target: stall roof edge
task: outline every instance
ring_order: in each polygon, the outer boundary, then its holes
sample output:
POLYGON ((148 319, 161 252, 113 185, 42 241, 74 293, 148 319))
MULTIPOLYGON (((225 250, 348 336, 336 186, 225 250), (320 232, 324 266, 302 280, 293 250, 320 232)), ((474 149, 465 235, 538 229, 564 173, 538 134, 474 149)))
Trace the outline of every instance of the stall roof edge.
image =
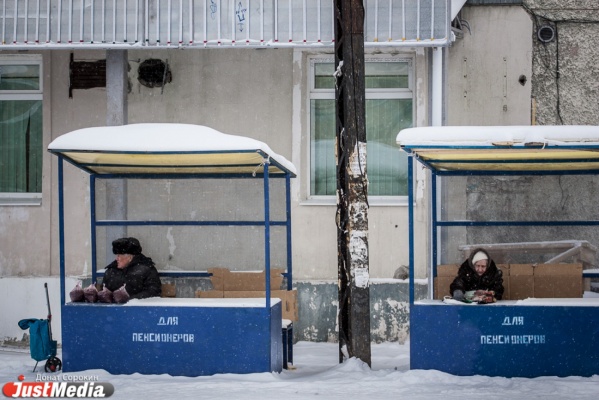
POLYGON ((126 173, 141 174, 192 174, 196 175, 209 174, 235 175, 245 173, 260 173, 265 159, 270 163, 269 173, 278 174, 287 173, 293 178, 297 175, 295 166, 284 157, 276 153, 265 143, 248 137, 226 134, 205 126, 189 124, 167 123, 146 123, 118 126, 111 126, 84 128, 67 133, 58 137, 49 144, 48 151, 56 155, 62 155, 72 164, 88 172, 103 175, 126 173))
POLYGON ((414 156, 430 169, 437 171, 480 171, 496 173, 532 172, 537 171, 565 171, 573 174, 579 171, 595 171, 599 169, 599 126, 582 125, 534 126, 452 126, 408 128, 399 132, 396 138, 396 142, 402 150, 414 156))

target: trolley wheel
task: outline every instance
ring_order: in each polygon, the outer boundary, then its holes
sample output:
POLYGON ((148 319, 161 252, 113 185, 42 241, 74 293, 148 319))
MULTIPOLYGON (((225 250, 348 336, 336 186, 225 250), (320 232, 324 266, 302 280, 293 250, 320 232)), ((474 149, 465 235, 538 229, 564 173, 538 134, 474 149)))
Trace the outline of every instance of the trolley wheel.
POLYGON ((62 364, 61 360, 57 357, 50 357, 46 362, 45 367, 45 371, 48 372, 56 372, 61 370, 62 368, 62 364))

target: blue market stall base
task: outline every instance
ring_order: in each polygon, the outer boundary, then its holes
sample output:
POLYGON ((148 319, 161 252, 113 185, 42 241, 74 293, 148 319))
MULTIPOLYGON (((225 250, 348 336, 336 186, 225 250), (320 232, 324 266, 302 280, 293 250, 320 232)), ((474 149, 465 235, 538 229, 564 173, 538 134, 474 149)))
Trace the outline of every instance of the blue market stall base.
POLYGON ((474 306, 432 305, 414 304, 410 311, 411 332, 410 347, 410 369, 436 369, 456 375, 480 375, 509 377, 568 376, 591 376, 597 373, 599 366, 599 354, 595 349, 599 348, 599 307, 532 306, 516 305, 508 303, 508 305, 474 306))
POLYGON ((188 376, 212 375, 222 373, 248 373, 282 371, 281 303, 274 301, 270 309, 265 309, 264 299, 168 299, 152 298, 132 301, 124 305, 69 303, 63 309, 63 347, 64 371, 79 371, 91 369, 103 369, 113 374, 164 374, 188 376), (87 338, 95 338, 91 344, 87 338))

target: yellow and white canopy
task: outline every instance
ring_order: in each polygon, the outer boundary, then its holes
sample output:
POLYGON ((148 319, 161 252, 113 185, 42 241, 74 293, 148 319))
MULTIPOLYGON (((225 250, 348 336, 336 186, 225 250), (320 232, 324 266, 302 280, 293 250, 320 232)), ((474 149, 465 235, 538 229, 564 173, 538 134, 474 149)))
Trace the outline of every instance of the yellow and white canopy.
POLYGON ((186 124, 149 123, 118 126, 94 127, 77 130, 60 136, 50 143, 48 150, 53 153, 62 155, 73 164, 91 173, 98 174, 236 174, 261 173, 265 161, 269 162, 269 174, 281 174, 288 173, 293 177, 297 176, 295 166, 264 143, 247 137, 225 134, 205 126, 186 124))
POLYGON ((457 171, 519 172, 586 171, 599 171, 599 126, 582 126, 564 125, 562 126, 451 126, 410 128, 400 131, 395 140, 401 149, 413 155, 430 168, 436 171, 457 171))

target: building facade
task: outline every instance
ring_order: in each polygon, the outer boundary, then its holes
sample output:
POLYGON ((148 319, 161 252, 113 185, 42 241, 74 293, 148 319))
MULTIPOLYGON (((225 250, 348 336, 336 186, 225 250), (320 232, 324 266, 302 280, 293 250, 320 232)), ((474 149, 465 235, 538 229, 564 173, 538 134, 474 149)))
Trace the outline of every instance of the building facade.
MULTIPOLYGON (((223 132, 257 138, 294 163, 299 174, 292 184, 293 285, 298 288, 300 317, 295 330, 296 340, 336 340, 337 267, 334 138, 334 55, 332 5, 327 2, 293 2, 273 1, 223 1, 123 2, 130 12, 97 8, 96 2, 52 2, 27 10, 20 5, 3 13, 0 55, 0 148, 2 163, 0 195, 0 284, 19 306, 1 306, 7 321, 0 330, 0 339, 21 339, 16 323, 26 313, 46 314, 41 282, 49 281, 56 294, 59 273, 56 162, 46 150, 50 141, 63 134, 83 127, 151 122, 170 122, 206 125, 223 132), (43 24, 60 16, 62 24, 43 24)), ((373 341, 403 341, 408 337, 407 282, 396 278, 397 269, 408 264, 407 162, 395 145, 395 134, 405 127, 435 125, 508 125, 597 123, 596 49, 581 40, 597 29, 595 23, 578 21, 594 3, 564 5, 564 14, 536 1, 404 1, 366 1, 366 90, 369 196, 369 250, 373 341), (559 41, 539 40, 539 27, 552 26, 559 41)), ((126 234, 138 237, 161 270, 203 270, 217 266, 251 270, 258 269, 243 250, 245 232, 231 239, 214 234, 210 240, 195 242, 182 232, 163 230, 149 232, 131 230, 126 234), (217 244, 228 240, 240 245, 241 251, 228 252, 217 244)), ((67 274, 73 281, 89 278, 91 261, 88 176, 73 168, 65 170, 67 274)), ((177 212, 169 182, 158 186, 130 185, 127 189, 127 213, 151 199, 149 210, 177 212)), ((425 255, 429 253, 427 187, 427 171, 417 170, 417 252, 425 255)), ((476 208, 476 198, 467 179, 446 185, 446 200, 465 213, 476 208)), ((461 256, 456 246, 478 241, 468 230, 450 233, 443 262, 458 262, 461 256)), ((187 205, 201 201, 205 186, 177 189, 187 205)), ((424 297, 427 264, 415 265, 424 297)), ((107 187, 102 202, 109 211, 113 194, 123 189, 107 187)), ((230 202, 210 205, 211 212, 228 212, 230 202)), ((98 266, 109 263, 109 252, 99 252, 98 266)), ((186 282, 186 295, 192 295, 196 282, 186 282)), ((200 212, 200 205, 184 208, 187 213, 200 212)), ((232 198, 240 194, 223 193, 232 198)))

